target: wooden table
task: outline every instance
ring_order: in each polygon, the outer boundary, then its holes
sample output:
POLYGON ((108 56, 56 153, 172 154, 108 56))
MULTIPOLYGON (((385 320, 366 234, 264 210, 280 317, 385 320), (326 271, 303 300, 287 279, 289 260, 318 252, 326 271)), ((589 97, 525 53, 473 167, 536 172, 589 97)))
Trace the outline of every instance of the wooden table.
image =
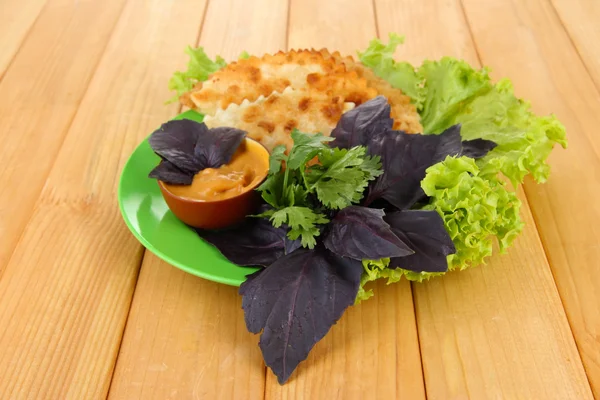
POLYGON ((0 399, 292 399, 467 399, 600 399, 600 33, 600 3, 596 0, 290 0, 65 0, 0 0, 0 280, 0 399), (552 178, 542 186, 527 180, 521 193, 526 230, 507 255, 495 255, 487 265, 420 284, 377 285, 375 298, 351 309, 315 349, 285 386, 279 386, 262 361, 255 336, 246 332, 237 289, 196 278, 166 264, 142 248, 123 224, 116 202, 116 186, 121 169, 134 147, 162 122, 179 113, 178 105, 163 104, 171 95, 166 86, 171 73, 186 66, 185 45, 203 45, 209 54, 232 59, 243 50, 257 54, 289 48, 326 46, 352 55, 376 36, 385 38, 390 31, 405 34, 408 40, 397 55, 412 62, 448 55, 491 66, 494 78, 506 76, 513 80, 517 94, 530 100, 537 113, 555 113, 568 129, 569 151, 556 149, 551 158, 552 178))

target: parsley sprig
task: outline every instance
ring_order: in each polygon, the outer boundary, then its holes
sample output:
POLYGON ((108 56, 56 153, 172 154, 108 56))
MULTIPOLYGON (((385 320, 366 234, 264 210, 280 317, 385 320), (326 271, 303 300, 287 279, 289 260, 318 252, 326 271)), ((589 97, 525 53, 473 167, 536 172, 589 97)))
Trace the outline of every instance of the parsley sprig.
POLYGON ((272 209, 258 216, 269 218, 274 227, 289 226, 288 237, 293 240, 300 239, 303 247, 314 248, 321 226, 329 222, 327 215, 333 210, 340 210, 361 200, 370 181, 382 174, 380 158, 376 156, 367 156, 365 146, 357 146, 349 149, 331 148, 326 143, 334 139, 320 134, 310 135, 295 130, 291 133, 294 145, 286 156, 284 146, 277 146, 271 154, 269 175, 263 184, 257 189, 272 209))

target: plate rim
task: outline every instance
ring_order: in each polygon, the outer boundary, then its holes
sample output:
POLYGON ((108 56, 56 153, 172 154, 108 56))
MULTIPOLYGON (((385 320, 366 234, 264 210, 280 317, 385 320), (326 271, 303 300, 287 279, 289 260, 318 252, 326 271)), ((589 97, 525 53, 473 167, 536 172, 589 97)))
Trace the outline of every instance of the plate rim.
MULTIPOLYGON (((128 166, 134 161, 134 156, 139 149, 148 139, 149 134, 138 144, 128 158, 120 172, 119 181, 117 191, 117 197, 119 208, 122 218, 129 230, 140 243, 148 250, 159 258, 171 265, 192 275, 208 280, 232 286, 239 287, 243 282, 238 279, 225 277, 217 275, 205 273, 196 269, 190 267, 174 259, 166 253, 159 250, 139 232, 135 229, 124 208, 123 199, 123 187, 124 176, 128 166)), ((170 119, 183 119, 190 115, 203 115, 193 110, 188 110, 170 119)), ((240 268, 248 268, 248 275, 252 274, 257 269, 237 266, 240 268)))

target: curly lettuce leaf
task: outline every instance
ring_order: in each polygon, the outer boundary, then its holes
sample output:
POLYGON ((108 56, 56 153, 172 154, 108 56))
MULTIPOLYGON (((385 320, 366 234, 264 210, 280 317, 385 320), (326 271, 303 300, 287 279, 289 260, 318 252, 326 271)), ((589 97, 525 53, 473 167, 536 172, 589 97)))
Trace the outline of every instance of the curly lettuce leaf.
POLYGON ((425 91, 423 85, 423 78, 416 74, 415 68, 407 62, 398 62, 394 60, 393 56, 398 45, 404 43, 404 37, 394 33, 390 33, 389 38, 389 42, 386 46, 381 40, 377 39, 372 40, 368 48, 363 52, 358 52, 358 56, 362 64, 372 69, 376 75, 386 80, 394 87, 402 90, 404 94, 410 97, 418 110, 422 109, 425 98, 425 91))
POLYGON ((389 257, 377 260, 362 260, 363 272, 361 276, 359 289, 356 297, 355 304, 357 304, 374 296, 373 289, 365 289, 365 285, 369 282, 382 278, 388 278, 388 284, 397 282, 402 278, 403 272, 399 269, 391 269, 387 268, 390 261, 389 257))
POLYGON ((483 263, 486 257, 492 255, 492 245, 494 238, 497 238, 501 252, 506 250, 522 230, 523 226, 519 212, 521 203, 516 194, 506 189, 506 184, 498 178, 496 173, 481 177, 479 168, 473 159, 466 157, 449 157, 443 161, 429 168, 421 184, 424 191, 430 198, 428 203, 421 208, 428 210, 436 210, 444 220, 444 225, 456 247, 456 253, 448 256, 449 269, 463 269, 483 263))
POLYGON ((531 112, 529 103, 516 98, 513 93, 512 83, 505 79, 500 81, 486 93, 475 98, 468 104, 468 110, 456 116, 452 123, 462 123, 461 133, 464 139, 484 138, 497 143, 497 147, 477 163, 484 170, 500 170, 515 186, 522 181, 525 176, 530 172, 538 183, 546 182, 551 169, 546 162, 555 144, 560 144, 563 148, 567 147, 565 128, 554 115, 537 117, 531 112))
POLYGON ((395 62, 392 55, 402 40, 398 35, 391 34, 387 46, 377 39, 372 42, 365 52, 359 54, 361 62, 372 69, 379 76, 411 97, 417 106, 425 134, 437 134, 456 124, 462 124, 461 134, 464 140, 485 139, 495 142, 498 146, 478 163, 483 173, 501 171, 516 186, 529 173, 538 183, 545 182, 550 174, 546 161, 554 145, 558 144, 565 148, 567 144, 564 126, 553 116, 537 116, 531 111, 529 103, 515 97, 511 83, 505 79, 493 84, 490 79, 487 68, 475 69, 464 61, 446 57, 438 61, 426 61, 417 69, 404 62, 395 62))
POLYGON ((418 68, 417 73, 423 79, 426 97, 421 115, 423 129, 426 134, 435 133, 440 133, 448 127, 457 124, 452 122, 457 115, 463 113, 467 102, 489 90, 491 86, 487 67, 475 71, 466 61, 445 57, 438 61, 426 61, 418 68))
POLYGON ((390 258, 384 258, 377 260, 362 260, 363 272, 361 276, 360 285, 355 302, 355 305, 374 296, 373 289, 364 288, 368 283, 380 279, 387 279, 387 284, 396 283, 403 277, 410 281, 421 282, 430 278, 440 276, 445 274, 445 272, 440 273, 418 272, 411 271, 400 268, 392 269, 388 268, 390 262, 390 258))
POLYGON ((174 102, 182 95, 192 89, 196 83, 204 81, 213 73, 226 66, 225 60, 217 55, 214 61, 210 59, 202 47, 194 48, 188 46, 185 51, 190 57, 186 71, 178 71, 174 73, 169 82, 168 86, 170 90, 176 91, 176 95, 168 102, 174 102))
MULTIPOLYGON (((497 172, 483 175, 475 160, 468 157, 454 157, 448 156, 445 160, 428 168, 421 184, 424 191, 430 197, 429 202, 418 207, 425 210, 436 210, 443 220, 444 225, 456 248, 456 253, 447 256, 449 270, 461 270, 484 263, 486 257, 492 254, 493 240, 497 239, 500 251, 505 252, 522 230, 523 226, 519 212, 521 203, 515 193, 507 189, 507 184, 498 178, 497 172)), ((400 268, 396 269, 389 269, 390 259, 363 260, 363 273, 356 303, 369 298, 373 295, 373 291, 364 287, 368 282, 387 277, 389 283, 397 282, 404 276, 407 280, 420 282, 445 273, 415 272, 400 268)))

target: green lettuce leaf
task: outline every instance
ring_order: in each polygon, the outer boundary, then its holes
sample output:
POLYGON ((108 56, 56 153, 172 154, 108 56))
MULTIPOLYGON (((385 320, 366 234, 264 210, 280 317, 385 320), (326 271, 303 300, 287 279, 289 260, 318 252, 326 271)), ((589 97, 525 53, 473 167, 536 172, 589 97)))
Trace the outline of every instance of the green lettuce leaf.
POLYGON ((365 289, 364 286, 369 282, 382 278, 388 278, 388 284, 398 282, 404 274, 401 269, 388 269, 387 267, 390 261, 389 258, 384 258, 379 260, 363 260, 362 262, 364 271, 361 277, 360 285, 355 302, 357 304, 364 300, 371 298, 374 294, 372 289, 365 289))
POLYGON ((423 87, 423 78, 417 75, 413 66, 407 62, 396 62, 393 57, 396 47, 404 42, 404 37, 394 33, 390 33, 389 38, 389 42, 386 46, 380 39, 375 39, 371 41, 369 47, 363 52, 358 52, 358 56, 362 64, 372 69, 375 74, 389 82, 394 87, 400 89, 408 96, 409 96, 419 111, 421 110, 425 99, 425 91, 423 87))
MULTIPOLYGON (((497 171, 484 176, 475 161, 467 157, 454 157, 448 156, 445 160, 428 168, 421 185, 426 194, 430 197, 429 201, 418 208, 429 210, 436 210, 442 217, 446 228, 456 246, 456 253, 448 256, 449 270, 462 269, 484 263, 486 258, 492 254, 493 242, 497 240, 501 252, 505 252, 522 230, 523 226, 519 212, 521 203, 514 192, 507 190, 507 184, 498 178, 497 171)), ((421 282, 445 273, 418 273, 402 269, 388 269, 389 259, 380 260, 363 260, 364 270, 356 303, 374 296, 372 289, 365 289, 364 284, 385 277, 391 283, 399 281, 402 276, 411 281, 421 282)))
POLYGON ((449 269, 463 269, 483 263, 486 257, 491 255, 493 240, 497 238, 501 253, 505 252, 522 230, 523 226, 519 213, 521 203, 516 194, 506 189, 506 184, 498 178, 498 174, 480 175, 480 169, 472 158, 464 157, 449 157, 443 161, 429 168, 421 186, 430 199, 423 209, 435 210, 442 216, 446 229, 449 233, 456 247, 456 253, 448 256, 449 269))
POLYGON ((361 277, 360 285, 355 302, 357 304, 372 297, 374 294, 373 289, 366 289, 365 285, 378 279, 387 279, 387 284, 398 282, 403 277, 410 281, 422 282, 433 277, 444 275, 445 272, 441 273, 417 272, 406 270, 401 268, 393 269, 387 268, 390 261, 389 257, 377 260, 363 260, 362 262, 364 271, 361 277))
POLYGON ((404 62, 393 61, 394 51, 403 39, 393 33, 387 46, 376 38, 365 52, 359 54, 361 61, 379 76, 412 97, 418 108, 425 134, 437 134, 458 123, 462 124, 461 134, 464 140, 480 138, 494 141, 499 145, 477 164, 484 174, 500 171, 516 186, 529 173, 539 183, 546 181, 549 175, 549 168, 546 161, 554 145, 559 144, 566 149, 567 144, 564 126, 552 115, 539 117, 532 113, 529 103, 515 97, 511 83, 505 79, 493 84, 490 79, 487 68, 476 70, 464 61, 446 57, 438 61, 426 61, 417 69, 404 62))
POLYGON ((475 71, 467 62, 446 57, 438 61, 425 61, 417 72, 418 76, 422 77, 426 94, 422 111, 420 113, 425 134, 440 133, 449 127, 456 124, 455 118, 464 112, 466 102, 489 90, 491 86, 487 68, 475 71))
POLYGON ((185 51, 190 57, 186 71, 178 71, 174 73, 169 82, 169 89, 176 91, 176 95, 167 102, 175 102, 183 94, 192 89, 196 83, 206 80, 211 74, 224 67, 226 64, 225 60, 218 55, 214 61, 209 58, 202 47, 194 48, 188 46, 185 51))
POLYGON ((487 169, 491 171, 500 170, 515 186, 522 181, 529 172, 538 183, 546 182, 551 170, 546 162, 555 144, 560 144, 563 148, 567 147, 564 126, 558 121, 554 115, 537 117, 531 112, 529 103, 516 98, 513 93, 512 83, 505 79, 500 81, 490 90, 484 94, 472 99, 467 110, 456 116, 452 123, 462 123, 461 135, 467 140, 481 138, 493 141, 499 145, 485 157, 477 162, 483 171, 487 169))

